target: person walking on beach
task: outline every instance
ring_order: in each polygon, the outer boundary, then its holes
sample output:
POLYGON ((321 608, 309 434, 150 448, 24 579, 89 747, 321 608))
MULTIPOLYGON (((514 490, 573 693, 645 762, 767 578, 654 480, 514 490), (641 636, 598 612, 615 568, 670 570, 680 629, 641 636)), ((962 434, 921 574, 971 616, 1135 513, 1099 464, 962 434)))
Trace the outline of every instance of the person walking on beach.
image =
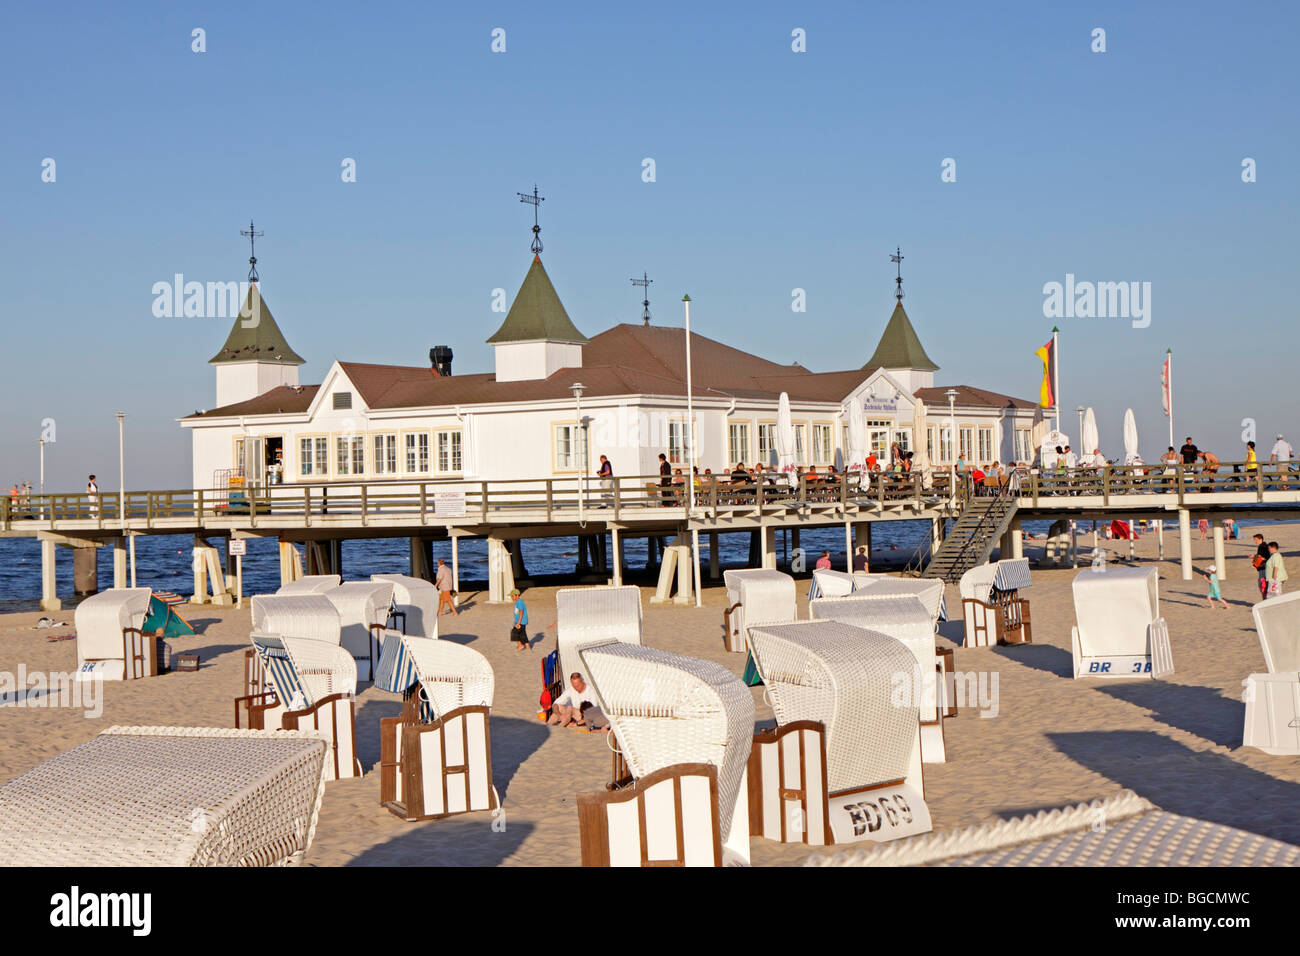
POLYGON ((1200 533, 1200 540, 1206 540, 1210 530, 1210 521, 1206 518, 1202 518, 1198 520, 1198 529, 1200 533))
POLYGON ((516 652, 522 651, 526 649, 531 650, 531 644, 527 635, 528 613, 527 607, 520 594, 519 588, 511 589, 510 596, 513 600, 513 620, 510 638, 516 645, 516 652))
POLYGON ((1277 463, 1277 469, 1282 482, 1282 490, 1289 490, 1289 473, 1291 469, 1290 461, 1296 456, 1292 447, 1279 432, 1276 437, 1275 445, 1271 448, 1270 463, 1277 463))
POLYGON ((98 507, 99 497, 95 474, 90 474, 86 490, 89 499, 90 517, 98 517, 98 507))
POLYGON ((869 562, 866 546, 859 546, 853 558, 853 563, 852 568, 853 572, 869 573, 869 562))
POLYGON ((1221 596, 1220 586, 1215 564, 1210 564, 1202 575, 1208 581, 1209 587, 1207 600, 1211 609, 1215 608, 1215 601, 1217 600, 1222 608, 1228 609, 1229 605, 1221 596))
POLYGON ((1268 584, 1267 597, 1276 597, 1282 595, 1282 587, 1288 577, 1278 542, 1274 541, 1269 543, 1270 556, 1265 566, 1268 584))
POLYGON ((1267 591, 1266 564, 1271 554, 1262 534, 1257 533, 1252 536, 1256 547, 1256 553, 1252 558, 1252 564, 1258 574, 1258 586, 1262 599, 1268 596, 1267 591))
POLYGON ((435 584, 439 593, 439 602, 436 614, 441 617, 444 605, 456 616, 460 615, 453 599, 455 593, 451 569, 447 566, 444 558, 438 558, 435 579, 435 584))

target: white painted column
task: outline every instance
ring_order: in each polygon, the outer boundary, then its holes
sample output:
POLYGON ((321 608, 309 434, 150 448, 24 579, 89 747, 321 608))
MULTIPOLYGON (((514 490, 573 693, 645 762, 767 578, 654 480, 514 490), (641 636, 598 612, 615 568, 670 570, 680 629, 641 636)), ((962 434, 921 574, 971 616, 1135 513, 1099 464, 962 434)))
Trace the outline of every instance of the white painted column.
POLYGON ((1190 582, 1193 578, 1191 549, 1190 516, 1188 509, 1180 508, 1178 512, 1180 561, 1182 573, 1182 580, 1190 582))
POLYGON ((622 585, 622 544, 618 527, 610 525, 610 530, 613 567, 612 574, 613 585, 617 587, 622 585))
POLYGON ((777 556, 775 544, 775 527, 770 526, 760 528, 760 536, 762 559, 762 567, 766 569, 775 569, 777 565, 777 556))
MULTIPOLYGON (((702 607, 702 589, 700 559, 699 533, 697 529, 692 529, 692 563, 693 569, 696 607, 702 607)), ((617 548, 615 556, 617 560, 617 548)))
POLYGON ((113 588, 127 588, 127 558, 124 538, 115 538, 112 542, 113 566, 113 588))
POLYGON ((846 562, 846 572, 852 573, 853 535, 853 527, 851 522, 845 521, 845 528, 846 562))
POLYGON ((1224 544, 1224 529, 1220 523, 1213 528, 1213 552, 1217 575, 1220 581, 1225 580, 1227 567, 1224 544))
POLYGON ((133 589, 137 586, 135 546, 135 534, 129 534, 128 539, 129 569, 130 585, 133 589))
POLYGON ((57 546, 53 540, 41 540, 42 579, 42 596, 39 607, 43 611, 54 611, 61 610, 61 600, 57 597, 56 578, 56 550, 57 546))
POLYGON ((1017 523, 1011 530, 1011 557, 1014 559, 1022 559, 1024 555, 1023 540, 1024 536, 1022 527, 1017 523))
POLYGON ((452 560, 453 594, 452 602, 454 607, 458 607, 460 595, 459 580, 458 547, 458 535, 452 533, 450 535, 451 556, 452 560))

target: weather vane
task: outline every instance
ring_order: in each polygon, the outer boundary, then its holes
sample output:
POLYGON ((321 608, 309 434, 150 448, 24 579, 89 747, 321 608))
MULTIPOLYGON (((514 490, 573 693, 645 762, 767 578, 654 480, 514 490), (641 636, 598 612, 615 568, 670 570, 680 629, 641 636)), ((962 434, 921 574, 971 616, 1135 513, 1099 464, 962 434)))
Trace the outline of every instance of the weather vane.
POLYGON ((901 268, 901 263, 904 257, 901 253, 901 247, 896 247, 896 253, 890 256, 891 262, 897 263, 896 292, 896 299, 901 301, 904 296, 902 289, 901 268))
POLYGON ((648 286, 655 280, 649 280, 647 274, 643 272, 643 278, 640 280, 633 278, 629 281, 634 285, 643 287, 644 291, 643 306, 643 313, 642 318, 645 325, 649 326, 651 317, 649 309, 648 290, 648 286))
POLYGON ((532 195, 517 193, 522 203, 533 205, 534 209, 534 224, 532 228, 533 238, 530 249, 537 255, 544 249, 540 237, 540 227, 538 221, 539 205, 545 198, 538 195, 538 189, 535 183, 532 195))
POLYGON ((250 218, 250 228, 246 231, 241 231, 241 236, 249 237, 250 241, 250 261, 249 282, 256 283, 260 280, 256 269, 255 242, 255 238, 263 236, 264 232, 255 231, 253 222, 250 218))

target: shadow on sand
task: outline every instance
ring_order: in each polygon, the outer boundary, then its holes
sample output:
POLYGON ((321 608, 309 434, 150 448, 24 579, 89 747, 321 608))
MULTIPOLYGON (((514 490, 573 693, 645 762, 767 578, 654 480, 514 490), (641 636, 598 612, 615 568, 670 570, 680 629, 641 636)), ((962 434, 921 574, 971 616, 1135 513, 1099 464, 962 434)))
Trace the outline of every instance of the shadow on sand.
POLYGON ((1031 668, 1043 671, 1067 678, 1073 679, 1073 659, 1070 652, 1048 644, 998 645, 994 650, 997 655, 1031 668))
POLYGON ((381 866, 404 865, 489 867, 499 865, 517 850, 533 831, 533 824, 509 821, 509 808, 505 807, 504 814, 477 812, 448 819, 406 824, 409 828, 406 832, 383 843, 369 848, 345 864, 349 866, 381 866))
POLYGON ((1217 688, 1176 684, 1163 681, 1126 681, 1097 684, 1097 690, 1152 712, 1157 720, 1223 747, 1233 748, 1241 746, 1244 720, 1244 703, 1225 696, 1217 688))

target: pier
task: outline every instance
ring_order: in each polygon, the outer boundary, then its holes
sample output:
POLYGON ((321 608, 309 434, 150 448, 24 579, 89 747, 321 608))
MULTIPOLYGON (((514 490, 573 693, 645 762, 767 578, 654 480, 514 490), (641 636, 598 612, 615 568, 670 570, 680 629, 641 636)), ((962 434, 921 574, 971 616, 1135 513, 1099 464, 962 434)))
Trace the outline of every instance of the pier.
MULTIPOLYGON (((281 578, 287 582, 304 573, 338 573, 341 540, 409 536, 412 573, 429 577, 429 543, 449 539, 456 576, 456 545, 463 538, 487 539, 489 552, 489 600, 502 601, 523 565, 521 550, 508 542, 547 537, 578 537, 582 555, 617 584, 622 582, 622 544, 629 538, 653 538, 698 563, 699 536, 747 532, 756 544, 752 561, 766 567, 776 567, 776 532, 786 530, 796 548, 801 529, 843 526, 846 552, 870 542, 871 526, 878 521, 930 520, 929 552, 920 555, 913 571, 946 577, 929 567, 941 553, 950 519, 959 529, 963 515, 989 510, 987 499, 1002 501, 995 520, 985 520, 958 546, 972 564, 981 562, 996 543, 1009 555, 1022 557, 1024 521, 1177 520, 1182 579, 1191 580, 1191 524, 1203 517, 1213 521, 1216 560, 1222 568, 1223 518, 1300 519, 1300 476, 1264 468, 1236 471, 1228 464, 1212 475, 1176 468, 1119 466, 1048 474, 1033 471, 976 487, 941 470, 926 482, 921 475, 873 474, 864 489, 856 476, 802 476, 791 482, 730 482, 715 475, 698 486, 692 503, 684 485, 660 486, 658 476, 484 481, 463 480, 331 482, 256 486, 238 491, 209 489, 32 495, 0 498, 0 536, 36 538, 42 545, 42 608, 58 609, 54 570, 56 548, 114 547, 114 586, 128 586, 134 577, 130 559, 135 535, 190 534, 196 542, 195 602, 228 603, 238 599, 239 560, 228 545, 221 557, 215 543, 250 538, 276 538, 280 543, 281 578), (604 536, 608 535, 614 558, 606 563, 604 536)), ((679 575, 677 601, 692 598, 690 575, 679 575)), ((718 577, 718 548, 710 547, 709 577, 718 577)))

